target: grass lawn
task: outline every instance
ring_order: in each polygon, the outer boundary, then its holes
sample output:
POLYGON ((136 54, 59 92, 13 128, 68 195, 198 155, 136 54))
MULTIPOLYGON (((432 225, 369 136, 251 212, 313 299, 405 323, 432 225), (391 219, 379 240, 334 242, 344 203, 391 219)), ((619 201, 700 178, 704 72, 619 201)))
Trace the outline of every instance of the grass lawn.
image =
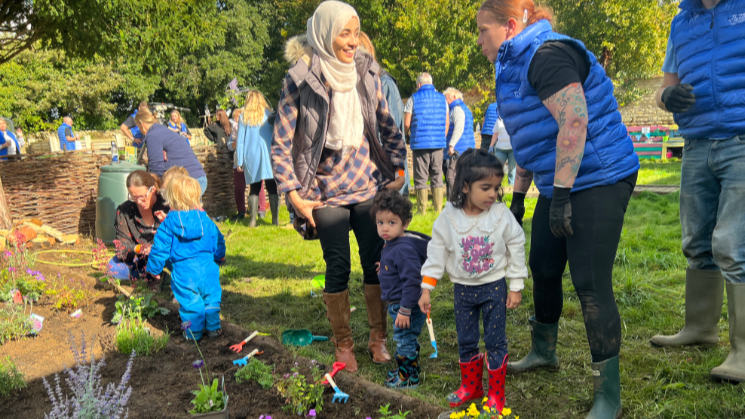
POLYGON ((647 159, 641 160, 641 167, 637 183, 641 185, 649 185, 653 184, 660 185, 680 185, 681 161, 673 161, 661 162, 647 159))
MULTIPOLYGON (((676 332, 682 325, 685 259, 680 250, 680 230, 677 193, 665 196, 644 193, 631 200, 616 262, 614 280, 617 301, 622 317, 623 343, 621 353, 622 394, 625 418, 742 418, 745 386, 715 383, 709 377, 709 371, 725 359, 729 349, 725 308, 719 326, 720 344, 714 348, 652 349, 647 340, 657 332, 676 332)), ((326 270, 319 242, 304 242, 294 230, 272 227, 265 223, 253 230, 241 225, 232 226, 234 234, 228 241, 228 264, 222 268, 223 298, 222 314, 226 319, 249 328, 271 333, 277 339, 286 328, 308 328, 316 334, 332 336, 322 299, 310 297, 311 278, 326 270)), ((589 352, 581 309, 567 272, 564 284, 565 302, 559 333, 558 355, 561 362, 560 373, 538 372, 508 377, 507 406, 523 418, 583 418, 591 408, 593 394, 589 352)), ((421 334, 423 384, 409 395, 446 407, 445 396, 459 386, 458 356, 454 321, 452 284, 443 279, 433 294, 433 319, 439 347, 439 359, 428 359, 432 351, 426 330, 421 334)), ((381 384, 390 365, 373 365, 366 352, 368 333, 357 245, 351 234, 353 259, 350 289, 352 304, 358 308, 352 315, 352 325, 361 376, 381 384)), ((528 320, 533 311, 532 281, 528 278, 521 308, 507 312, 507 327, 511 359, 518 360, 531 348, 528 320)), ((320 342, 291 352, 332 364, 333 344, 320 342)), ((416 217, 409 228, 430 234, 435 216, 416 217)), ((528 199, 525 229, 529 244, 532 213, 536 200, 528 199)), ((659 164, 644 165, 650 180, 658 170, 676 173, 659 164)), ((281 223, 288 223, 287 213, 283 211, 281 223)), ((232 227, 227 223, 221 226, 224 232, 232 227)), ((395 348, 389 333, 389 350, 395 348)))

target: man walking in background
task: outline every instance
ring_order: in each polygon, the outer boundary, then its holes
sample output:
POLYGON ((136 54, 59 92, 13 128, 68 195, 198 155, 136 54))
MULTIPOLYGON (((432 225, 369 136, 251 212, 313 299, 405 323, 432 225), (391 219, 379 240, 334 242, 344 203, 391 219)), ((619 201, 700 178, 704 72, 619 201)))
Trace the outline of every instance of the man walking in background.
POLYGON ((428 194, 427 181, 429 177, 433 196, 433 204, 436 214, 442 209, 444 191, 442 167, 443 157, 443 150, 446 146, 446 137, 449 125, 449 118, 448 105, 444 95, 436 91, 431 75, 422 72, 417 78, 417 91, 407 102, 404 109, 404 123, 406 130, 410 131, 410 146, 413 154, 414 180, 417 199, 417 214, 426 214, 428 194))
POLYGON ((475 140, 473 126, 473 116, 471 110, 467 107, 463 101, 463 94, 458 90, 452 87, 450 87, 443 92, 449 107, 449 114, 450 124, 446 138, 447 146, 444 157, 444 163, 443 167, 447 184, 447 196, 449 201, 451 189, 454 182, 455 174, 455 169, 459 156, 469 148, 475 148, 475 140))

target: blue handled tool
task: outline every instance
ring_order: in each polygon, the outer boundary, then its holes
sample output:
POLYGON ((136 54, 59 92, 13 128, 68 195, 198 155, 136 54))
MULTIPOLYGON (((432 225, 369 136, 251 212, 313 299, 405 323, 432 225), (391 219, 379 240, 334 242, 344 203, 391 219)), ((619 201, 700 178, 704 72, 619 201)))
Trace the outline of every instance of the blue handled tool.
POLYGON ((332 378, 330 374, 326 373, 325 377, 328 382, 334 389, 335 393, 332 399, 332 403, 342 402, 346 403, 349 399, 349 395, 341 391, 337 386, 332 378))
POLYGON ((260 353, 258 349, 254 349, 253 351, 246 356, 237 360, 233 361, 233 365, 246 366, 248 362, 248 361, 251 357, 255 355, 259 355, 263 353, 263 351, 261 352, 260 353))

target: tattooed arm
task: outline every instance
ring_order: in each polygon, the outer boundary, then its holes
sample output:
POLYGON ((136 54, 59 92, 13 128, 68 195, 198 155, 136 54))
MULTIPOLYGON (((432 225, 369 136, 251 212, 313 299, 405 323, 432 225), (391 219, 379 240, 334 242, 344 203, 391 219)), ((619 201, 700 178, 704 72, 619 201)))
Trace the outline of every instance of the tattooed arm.
MULTIPOLYGON (((587 132, 588 118, 587 106, 583 89, 579 83, 571 83, 547 99, 543 102, 557 122, 559 127, 556 148, 556 160, 554 185, 570 189, 574 183, 582 161, 587 132)), ((518 180, 520 177, 518 168, 518 180)), ((517 189, 517 179, 515 185, 517 189)))
POLYGON ((513 190, 515 192, 523 193, 527 193, 533 180, 533 174, 532 172, 522 168, 518 164, 516 167, 516 175, 513 190))

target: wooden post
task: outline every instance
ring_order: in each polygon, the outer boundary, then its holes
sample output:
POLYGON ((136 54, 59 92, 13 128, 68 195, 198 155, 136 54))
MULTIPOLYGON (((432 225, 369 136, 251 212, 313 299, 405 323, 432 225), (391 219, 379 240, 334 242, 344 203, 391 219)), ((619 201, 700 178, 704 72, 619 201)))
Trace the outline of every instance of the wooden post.
POLYGON ((4 192, 2 185, 2 181, 0 178, 0 228, 5 230, 9 230, 12 226, 12 220, 10 216, 8 207, 4 192))

